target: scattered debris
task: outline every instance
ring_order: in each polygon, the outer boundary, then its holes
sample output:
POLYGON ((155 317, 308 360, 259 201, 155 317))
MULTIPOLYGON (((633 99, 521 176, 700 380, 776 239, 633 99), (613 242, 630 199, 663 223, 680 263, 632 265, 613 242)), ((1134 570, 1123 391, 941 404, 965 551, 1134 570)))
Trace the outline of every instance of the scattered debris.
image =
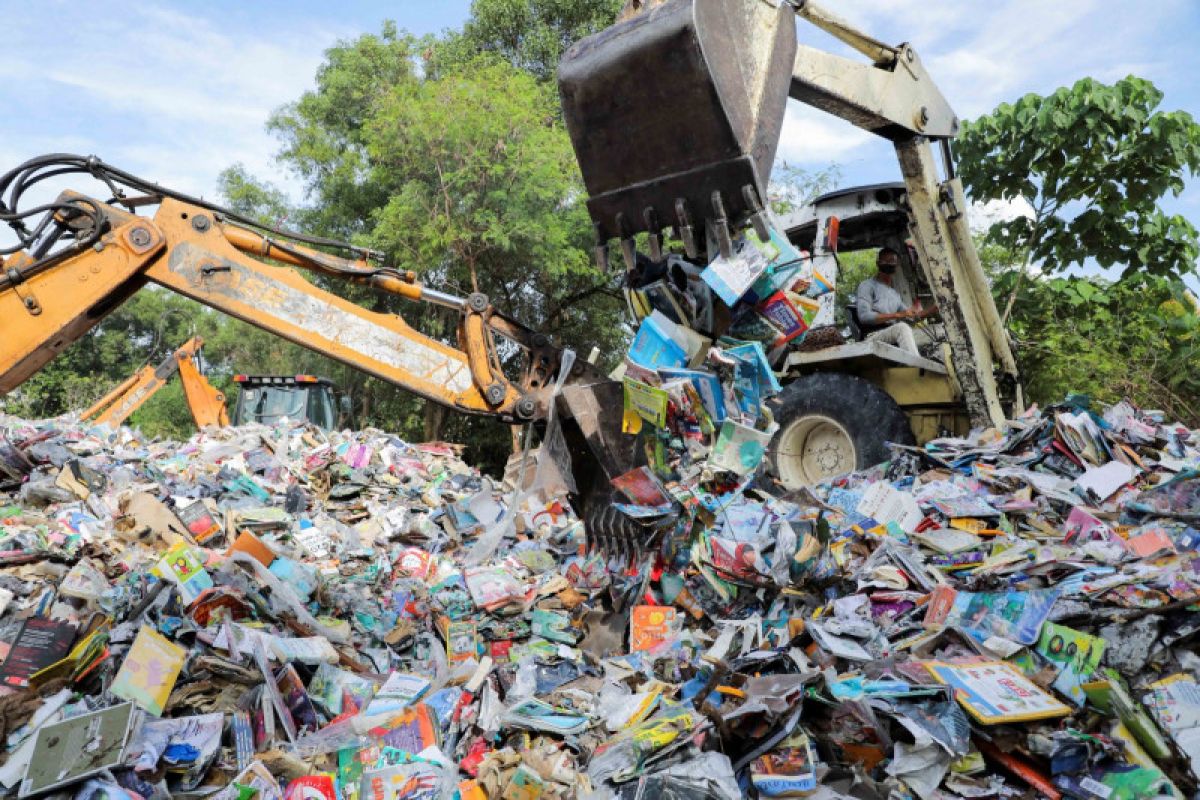
POLYGON ((1199 536, 1200 436, 1124 403, 1099 414, 1080 398, 973 436, 896 449, 892 462, 797 493, 782 492, 764 472, 751 436, 728 453, 721 439, 769 428, 769 418, 751 420, 738 394, 772 391, 754 353, 716 345, 707 361, 731 367, 718 385, 726 418, 715 425, 693 375, 673 385, 649 368, 640 381, 670 398, 649 414, 631 397, 629 420, 644 423, 649 463, 618 480, 618 508, 645 528, 644 548, 632 556, 595 552, 560 480, 538 482, 549 453, 528 453, 525 486, 498 483, 467 466, 450 444, 412 445, 379 431, 327 433, 300 424, 206 430, 182 445, 60 419, 36 423, 0 417, 0 643, 6 741, 0 783, 19 798, 54 789, 81 798, 714 798, 759 797, 870 798, 1132 798, 1193 796, 1200 757, 1199 536))

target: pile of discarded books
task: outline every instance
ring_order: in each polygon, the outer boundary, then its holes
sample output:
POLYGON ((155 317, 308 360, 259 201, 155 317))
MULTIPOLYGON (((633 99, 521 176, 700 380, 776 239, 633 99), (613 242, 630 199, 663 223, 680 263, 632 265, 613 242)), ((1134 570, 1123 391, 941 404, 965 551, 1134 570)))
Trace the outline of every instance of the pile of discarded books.
MULTIPOLYGON (((329 433, 287 424, 203 432, 185 444, 144 441, 137 433, 0 417, 0 705, 5 736, 0 785, 20 798, 53 791, 79 798, 441 798, 675 797, 958 798, 1012 797, 1131 798, 1192 796, 1200 760, 1200 552, 1200 452, 1197 434, 1124 404, 1099 412, 1078 401, 1015 419, 1007 428, 900 450, 890 464, 783 497, 744 448, 729 456, 712 430, 690 439, 677 425, 679 405, 656 423, 667 436, 668 470, 647 466, 617 482, 656 545, 628 558, 594 552, 566 497, 541 484, 503 485, 467 467, 450 445, 411 445, 379 431, 329 433)), ((756 360, 732 350, 734 372, 756 360)))

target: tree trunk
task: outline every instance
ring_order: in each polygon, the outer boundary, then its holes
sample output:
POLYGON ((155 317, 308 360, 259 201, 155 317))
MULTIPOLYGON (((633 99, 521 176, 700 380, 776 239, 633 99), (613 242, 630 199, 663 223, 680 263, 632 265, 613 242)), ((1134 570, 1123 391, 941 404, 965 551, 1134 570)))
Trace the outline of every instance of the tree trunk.
POLYGON ((427 401, 424 412, 424 427, 423 434, 425 442, 440 441, 448 413, 447 408, 435 402, 427 401))

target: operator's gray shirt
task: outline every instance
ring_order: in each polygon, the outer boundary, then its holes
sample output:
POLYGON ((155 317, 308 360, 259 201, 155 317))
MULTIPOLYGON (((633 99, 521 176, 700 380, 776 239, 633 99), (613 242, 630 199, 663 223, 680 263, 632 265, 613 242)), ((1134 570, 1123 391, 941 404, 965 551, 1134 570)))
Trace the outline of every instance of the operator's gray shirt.
POLYGON ((858 317, 861 324, 868 325, 889 324, 879 322, 878 318, 880 314, 892 314, 906 310, 908 306, 898 292, 892 287, 873 277, 863 282, 858 286, 856 308, 858 317))

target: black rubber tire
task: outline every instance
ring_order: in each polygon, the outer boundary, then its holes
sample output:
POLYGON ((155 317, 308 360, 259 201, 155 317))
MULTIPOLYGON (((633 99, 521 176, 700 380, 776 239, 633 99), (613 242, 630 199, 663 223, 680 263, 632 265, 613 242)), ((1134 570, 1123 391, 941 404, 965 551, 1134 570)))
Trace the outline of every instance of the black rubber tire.
MULTIPOLYGON (((905 413, 893 399, 879 387, 860 377, 837 372, 822 372, 804 376, 787 385, 769 404, 782 433, 791 424, 804 416, 817 415, 828 417, 841 425, 849 435, 855 447, 856 470, 865 469, 890 459, 892 455, 884 443, 915 444, 915 438, 905 413)), ((780 475, 775 456, 781 437, 777 434, 768 450, 769 465, 775 476, 780 475)))

